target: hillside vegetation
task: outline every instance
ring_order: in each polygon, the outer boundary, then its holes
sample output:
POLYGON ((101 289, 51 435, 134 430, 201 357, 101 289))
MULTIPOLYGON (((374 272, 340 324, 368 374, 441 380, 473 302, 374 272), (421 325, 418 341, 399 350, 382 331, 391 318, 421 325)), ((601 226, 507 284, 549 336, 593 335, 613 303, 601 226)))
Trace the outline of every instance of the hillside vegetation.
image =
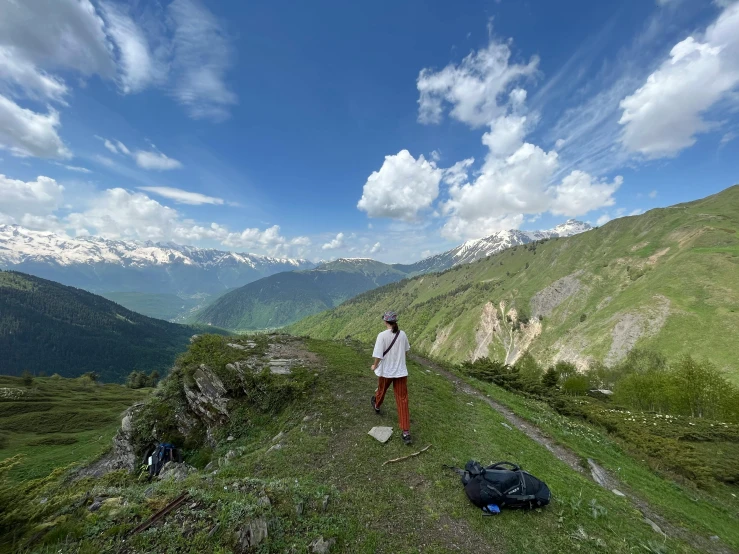
POLYGON ((255 330, 281 327, 305 317, 331 308, 363 292, 404 278, 406 274, 389 265, 369 259, 341 259, 321 265, 313 270, 281 273, 264 278, 229 292, 196 314, 193 322, 234 330, 255 330))
POLYGON ((19 375, 24 371, 74 377, 90 371, 97 372, 104 382, 121 381, 133 370, 167 372, 178 353, 184 351, 190 338, 197 330, 192 327, 170 323, 140 315, 104 298, 85 291, 36 277, 16 272, 0 271, 0 374, 19 375))
POLYGON ((180 318, 205 302, 198 298, 182 298, 174 294, 162 294, 131 292, 104 292, 102 296, 130 310, 149 317, 170 321, 180 318))
POLYGON ((739 330, 739 185, 711 197, 609 222, 603 227, 571 237, 551 239, 513 248, 474 263, 396 283, 363 294, 330 311, 312 316, 289 327, 290 332, 321 338, 342 338, 348 335, 370 341, 380 329, 379 317, 386 309, 395 309, 414 347, 442 360, 459 362, 488 356, 512 364, 527 351, 544 364, 567 360, 583 369, 599 361, 611 365, 621 361, 634 346, 654 350, 676 357, 684 353, 713 362, 733 381, 739 384, 739 366, 736 355, 739 330))
MULTIPOLYGON (((220 552, 442 553, 452 551, 491 553, 544 552, 682 553, 702 551, 727 552, 739 546, 739 534, 735 525, 735 502, 724 484, 710 491, 662 478, 637 459, 629 457, 601 429, 557 415, 546 406, 535 407, 490 384, 477 382, 485 394, 466 389, 443 369, 409 361, 413 448, 403 445, 396 433, 384 446, 366 434, 373 425, 398 426, 392 398, 376 416, 367 402, 376 380, 367 367, 372 349, 359 344, 317 341, 302 342, 287 337, 262 335, 237 339, 206 336, 197 339, 156 391, 130 413, 117 438, 128 437, 135 450, 132 473, 121 470, 96 478, 82 472, 74 479, 62 468, 46 477, 0 488, 0 552, 104 552, 122 548, 127 551, 220 552), (554 495, 549 507, 529 512, 509 511, 488 519, 468 501, 456 475, 441 465, 462 465, 472 457, 486 463, 505 459, 517 463, 547 482, 554 495), (520 414, 531 413, 573 450, 571 456, 593 457, 620 478, 621 496, 595 483, 579 464, 563 461, 560 447, 550 449, 513 424, 512 417, 492 407, 500 400, 520 414), (139 456, 151 440, 173 440, 184 449, 186 466, 176 464, 169 476, 149 482, 137 476, 139 456), (134 528, 186 491, 187 501, 148 530, 131 535, 134 528), (273 373, 269 368, 273 359, 290 360, 290 373, 273 373), (384 463, 430 446, 419 456, 394 463, 384 463)), ((18 470, 23 458, 0 458, 0 475, 18 470)), ((112 397, 105 397, 98 409, 110 412, 112 397)), ((88 461, 89 451, 77 461, 88 461)))

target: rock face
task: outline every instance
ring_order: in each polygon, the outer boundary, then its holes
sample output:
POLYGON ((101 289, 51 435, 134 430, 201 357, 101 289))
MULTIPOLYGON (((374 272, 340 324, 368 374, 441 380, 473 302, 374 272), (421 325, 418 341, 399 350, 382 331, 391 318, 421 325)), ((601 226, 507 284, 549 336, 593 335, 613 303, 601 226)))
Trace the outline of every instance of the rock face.
POLYGON ((259 518, 251 521, 238 532, 236 537, 237 541, 243 552, 247 551, 252 548, 258 545, 268 537, 268 526, 265 518, 259 518))
POLYGON ((91 464, 81 469, 77 472, 76 477, 80 478, 87 477, 100 477, 110 472, 123 469, 130 471, 134 471, 137 463, 137 458, 132 440, 133 426, 133 419, 138 408, 140 408, 141 404, 137 404, 128 409, 122 418, 121 427, 116 435, 113 439, 113 446, 111 450, 102 457, 91 464))
POLYGON ((215 425, 224 423, 228 418, 227 404, 228 400, 226 388, 216 373, 205 365, 201 365, 195 372, 193 376, 196 384, 195 388, 185 387, 185 393, 189 407, 208 424, 215 425))
POLYGON ((158 475, 158 480, 172 480, 178 482, 183 480, 196 469, 184 463, 180 463, 172 461, 165 464, 158 475))

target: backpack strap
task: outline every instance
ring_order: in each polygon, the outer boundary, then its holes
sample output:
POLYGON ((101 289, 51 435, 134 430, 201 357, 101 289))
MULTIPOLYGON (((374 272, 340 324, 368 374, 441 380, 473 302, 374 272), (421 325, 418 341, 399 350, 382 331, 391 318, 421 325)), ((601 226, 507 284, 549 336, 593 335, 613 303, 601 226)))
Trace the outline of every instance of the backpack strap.
POLYGON ((489 470, 500 469, 508 469, 503 466, 508 466, 512 469, 510 470, 516 472, 522 471, 519 466, 510 462, 504 461, 490 465, 485 468, 489 470))
POLYGON ((400 329, 397 334, 396 332, 395 335, 390 345, 383 353, 383 359, 387 354, 390 350, 391 350, 397 339, 400 334, 400 329))

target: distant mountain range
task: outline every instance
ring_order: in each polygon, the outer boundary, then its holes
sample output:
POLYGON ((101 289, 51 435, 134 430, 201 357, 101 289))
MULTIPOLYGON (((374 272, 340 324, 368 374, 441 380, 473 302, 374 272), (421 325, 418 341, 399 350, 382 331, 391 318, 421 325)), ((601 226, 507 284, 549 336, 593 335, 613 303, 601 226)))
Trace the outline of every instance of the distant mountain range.
POLYGON ((98 295, 26 274, 0 270, 0 374, 18 375, 25 370, 35 373, 58 374, 69 377, 76 377, 87 371, 96 371, 104 381, 122 381, 134 369, 148 372, 155 369, 165 374, 179 353, 185 350, 191 336, 202 331, 192 327, 150 318, 131 311, 98 295))
POLYGON ((361 258, 342 258, 321 265, 311 270, 279 273, 259 280, 227 293, 195 315, 193 322, 236 330, 251 330, 280 327, 296 321, 302 318, 331 308, 365 291, 406 278, 407 274, 391 266, 371 259, 361 258))
POLYGON ((15 225, 0 225, 0 268, 21 271, 100 294, 134 311, 152 317, 176 321, 196 321, 233 329, 255 329, 281 326, 334 306, 364 291, 412 276, 444 270, 489 256, 507 248, 547 238, 570 236, 590 229, 589 224, 570 220, 550 230, 532 231, 505 230, 481 239, 468 241, 453 249, 412 264, 386 264, 367 258, 344 258, 318 265, 302 259, 278 258, 159 243, 112 240, 95 237, 71 238, 49 232, 34 231, 15 225))
POLYGON ((73 238, 49 232, 34 231, 15 225, 0 225, 0 268, 21 271, 98 293, 117 292, 131 292, 155 294, 175 294, 182 297, 217 294, 278 272, 313 268, 315 264, 302 259, 277 258, 184 246, 171 243, 166 244, 105 239, 97 237, 81 237, 73 238))
POLYGON ((586 223, 571 219, 549 230, 537 231, 503 230, 483 238, 470 240, 453 249, 424 259, 416 263, 407 265, 397 264, 393 267, 412 275, 441 271, 460 264, 469 263, 482 259, 511 247, 521 245, 548 238, 573 236, 593 228, 586 223))

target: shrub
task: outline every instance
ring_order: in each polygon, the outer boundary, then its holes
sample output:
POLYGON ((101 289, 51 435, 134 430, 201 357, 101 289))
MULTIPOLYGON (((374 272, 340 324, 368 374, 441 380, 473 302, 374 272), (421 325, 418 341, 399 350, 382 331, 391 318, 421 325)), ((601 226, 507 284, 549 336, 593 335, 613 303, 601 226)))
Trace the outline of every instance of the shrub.
POLYGON ((28 387, 32 386, 34 382, 34 378, 32 374, 27 370, 24 370, 21 375, 21 382, 24 386, 28 387))
POLYGON ((545 387, 549 388, 553 388, 557 386, 559 381, 559 377, 554 367, 549 367, 544 374, 542 378, 542 383, 545 387))
POLYGON ((567 394, 575 396, 584 396, 591 388, 589 375, 583 374, 576 374, 568 377, 562 382, 562 390, 567 394))
POLYGON ((586 314, 582 314, 579 319, 579 320, 581 323, 585 321, 586 321, 587 316, 586 314))

